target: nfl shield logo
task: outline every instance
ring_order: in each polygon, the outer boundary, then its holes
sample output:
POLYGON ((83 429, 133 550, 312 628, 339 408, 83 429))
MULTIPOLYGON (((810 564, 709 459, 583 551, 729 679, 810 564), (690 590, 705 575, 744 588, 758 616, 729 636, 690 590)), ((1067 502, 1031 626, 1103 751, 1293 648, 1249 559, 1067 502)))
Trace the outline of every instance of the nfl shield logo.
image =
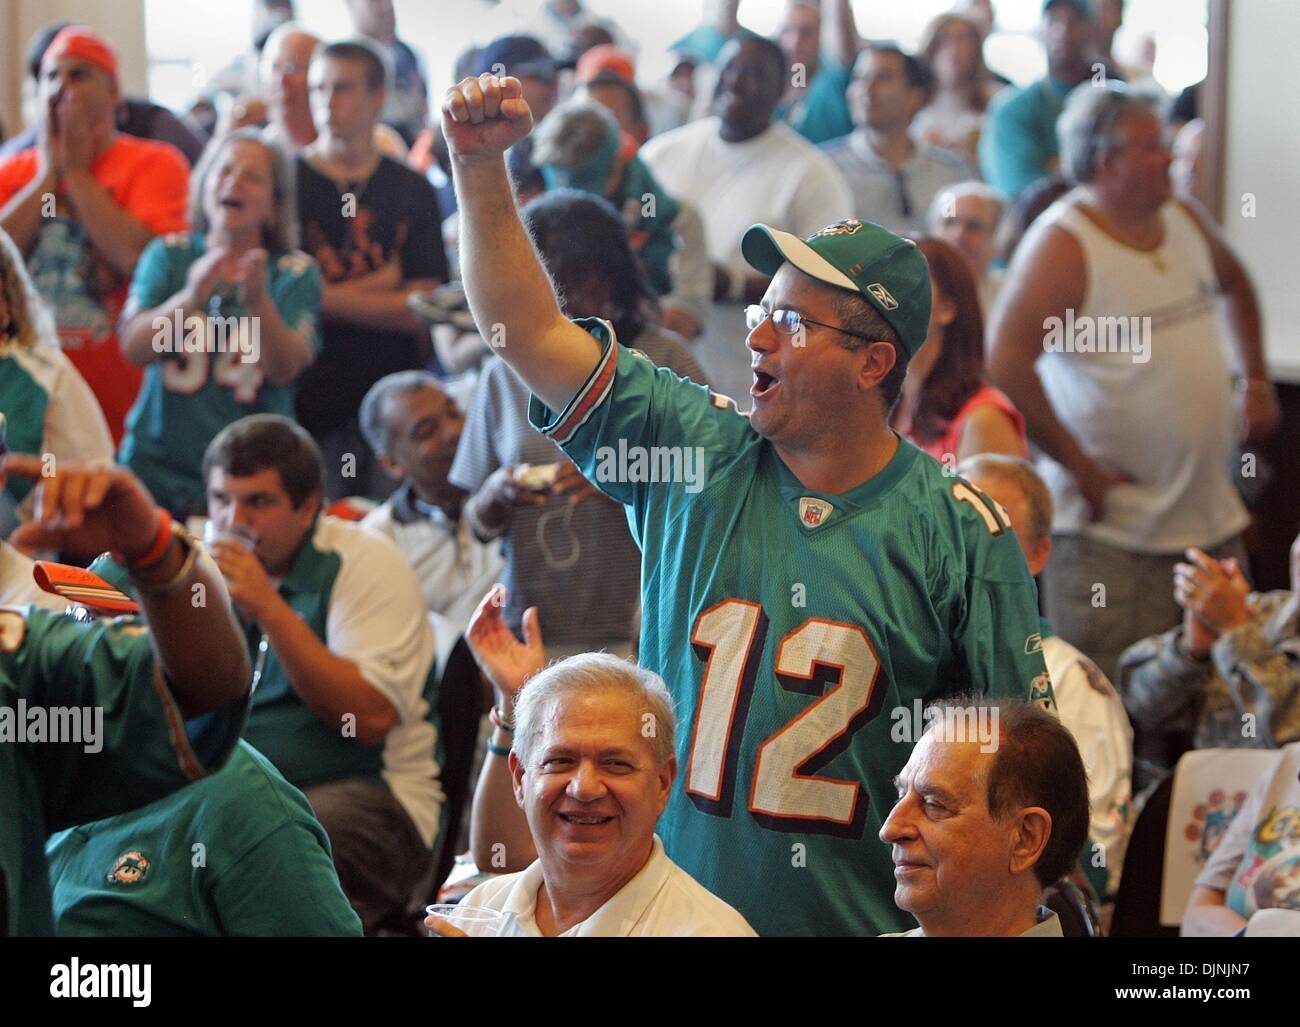
POLYGON ((799 514, 801 523, 807 528, 816 528, 826 521, 833 509, 830 503, 811 497, 802 497, 799 503, 799 514))

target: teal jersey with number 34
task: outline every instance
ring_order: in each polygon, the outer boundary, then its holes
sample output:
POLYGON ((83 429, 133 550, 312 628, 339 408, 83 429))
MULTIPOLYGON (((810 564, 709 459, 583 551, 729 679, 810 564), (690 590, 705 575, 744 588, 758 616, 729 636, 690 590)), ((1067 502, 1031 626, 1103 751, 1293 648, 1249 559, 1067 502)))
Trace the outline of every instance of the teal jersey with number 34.
MULTIPOLYGON (((251 316, 229 284, 227 301, 214 317, 206 311, 170 311, 153 322, 153 344, 160 357, 147 367, 141 390, 126 420, 126 429, 118 459, 140 477, 157 501, 175 514, 189 515, 206 510, 206 488, 200 469, 206 447, 225 426, 250 414, 271 413, 293 418, 296 384, 276 384, 267 378, 260 317, 251 316)), ((184 287, 191 267, 206 254, 206 237, 194 232, 155 238, 146 247, 134 272, 126 317, 157 307, 184 287)), ((311 257, 297 250, 271 254, 267 269, 267 294, 287 328, 304 334, 314 353, 319 350, 318 321, 322 287, 319 268, 311 257)))
POLYGON ((891 849, 877 835, 897 795, 892 781, 907 761, 921 723, 916 704, 963 692, 1054 702, 1041 650, 1035 586, 1003 512, 988 498, 903 439, 887 467, 847 494, 828 494, 805 489, 732 402, 684 380, 614 342, 605 322, 579 322, 605 344, 601 360, 579 393, 558 416, 533 397, 531 421, 559 443, 596 485, 627 508, 631 529, 642 550, 643 615, 639 661, 663 677, 676 700, 678 776, 659 830, 671 859, 745 916, 762 935, 874 935, 915 926, 895 905, 891 849))

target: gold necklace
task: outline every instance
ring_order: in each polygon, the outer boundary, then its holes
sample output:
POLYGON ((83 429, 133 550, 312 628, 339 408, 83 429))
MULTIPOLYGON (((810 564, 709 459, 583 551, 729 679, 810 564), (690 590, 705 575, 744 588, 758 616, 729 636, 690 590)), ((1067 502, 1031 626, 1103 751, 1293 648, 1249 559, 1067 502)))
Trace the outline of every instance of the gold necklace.
POLYGON ((1143 249, 1130 243, 1121 237, 1116 231, 1115 222, 1100 205, 1094 202, 1090 204, 1091 209, 1102 219, 1102 227, 1114 238, 1122 244, 1134 249, 1150 258, 1157 273, 1163 274, 1167 271, 1168 266, 1163 254, 1167 240, 1165 231, 1160 232, 1160 241, 1153 250, 1143 249))

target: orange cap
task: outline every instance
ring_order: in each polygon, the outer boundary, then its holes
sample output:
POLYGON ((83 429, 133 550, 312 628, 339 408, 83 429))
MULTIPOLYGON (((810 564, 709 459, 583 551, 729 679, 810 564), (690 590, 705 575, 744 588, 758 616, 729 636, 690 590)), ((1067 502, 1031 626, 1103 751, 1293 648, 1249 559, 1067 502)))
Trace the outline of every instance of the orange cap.
POLYGON ((86 28, 78 26, 70 26, 61 30, 53 39, 43 55, 41 65, 43 71, 50 64, 64 58, 80 59, 99 67, 109 75, 115 86, 119 85, 117 55, 107 40, 86 28))
POLYGON ((580 83, 589 82, 602 72, 611 72, 630 83, 635 82, 635 69, 632 59, 624 50, 609 44, 601 44, 587 50, 578 61, 575 71, 576 81, 580 83))

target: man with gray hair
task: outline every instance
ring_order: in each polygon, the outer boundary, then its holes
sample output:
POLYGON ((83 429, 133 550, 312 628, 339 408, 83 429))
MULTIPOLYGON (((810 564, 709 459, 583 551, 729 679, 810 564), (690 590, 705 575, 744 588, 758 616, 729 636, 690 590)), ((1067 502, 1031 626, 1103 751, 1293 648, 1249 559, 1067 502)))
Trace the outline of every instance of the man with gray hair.
POLYGON ((281 144, 287 150, 296 153, 315 141, 318 133, 312 115, 308 84, 308 71, 312 58, 323 40, 305 25, 297 22, 286 22, 274 29, 265 44, 261 58, 260 73, 261 85, 266 94, 268 113, 267 137, 281 144))
POLYGON ((1070 96, 1059 125, 1063 169, 1075 188, 1041 216, 1019 246, 991 322, 990 374, 1026 417, 1029 435, 1043 453, 1039 468, 1056 504, 1052 541, 1059 556, 1044 573, 1045 610, 1052 623, 1113 675, 1120 653, 1132 642, 1170 627, 1181 618, 1167 582, 1185 550, 1196 547, 1219 559, 1245 556, 1240 534, 1250 519, 1228 471, 1235 441, 1263 439, 1277 426, 1279 407, 1263 361, 1258 303, 1248 275, 1205 212, 1186 200, 1171 198, 1168 154, 1154 98, 1113 86, 1081 86, 1070 96), (1221 323, 1237 356, 1234 431, 1234 387, 1223 353, 1221 323))
POLYGON ((432 374, 422 371, 407 371, 390 374, 373 385, 362 401, 359 418, 361 431, 385 472, 401 482, 393 496, 365 517, 361 525, 391 538, 419 578, 427 609, 449 621, 456 635, 464 633, 479 597, 497 580, 503 565, 498 542, 480 543, 462 514, 466 493, 447 480, 465 422, 465 414, 432 374))
MULTIPOLYGON (((525 622, 526 644, 516 639, 502 619, 503 591, 499 586, 484 596, 466 636, 481 668, 500 697, 492 717, 496 730, 474 799, 472 834, 481 867, 500 866, 500 862, 478 851, 516 847, 537 855, 527 870, 494 878, 473 889, 460 903, 512 913, 519 934, 550 937, 753 936, 755 932, 738 912, 700 885, 668 858, 654 828, 668 801, 677 770, 673 702, 663 681, 654 673, 607 653, 571 656, 543 670, 543 647, 533 610, 525 622)), ((432 916, 426 923, 442 934, 455 931, 432 916)))
POLYGON ((987 321, 1003 283, 1003 270, 993 265, 997 250, 998 231, 1004 211, 1004 200, 996 190, 983 182, 971 180, 954 184, 936 193, 927 215, 927 229, 930 234, 956 247, 966 259, 975 278, 982 312, 987 321))
MULTIPOLYGON (((1053 632, 1049 621, 1041 619, 1041 645, 1056 695, 1059 717, 1077 741, 1087 774, 1090 809, 1089 837, 1097 848, 1085 854, 1083 865, 1101 897, 1114 893, 1118 884, 1129 827, 1128 815, 1132 796, 1133 734, 1123 702, 1109 680, 1087 656, 1053 632)), ((956 472, 1001 506, 1025 554, 1031 575, 1039 576, 1051 557, 1052 496, 1028 460, 1000 454, 981 454, 961 462, 956 472)))

